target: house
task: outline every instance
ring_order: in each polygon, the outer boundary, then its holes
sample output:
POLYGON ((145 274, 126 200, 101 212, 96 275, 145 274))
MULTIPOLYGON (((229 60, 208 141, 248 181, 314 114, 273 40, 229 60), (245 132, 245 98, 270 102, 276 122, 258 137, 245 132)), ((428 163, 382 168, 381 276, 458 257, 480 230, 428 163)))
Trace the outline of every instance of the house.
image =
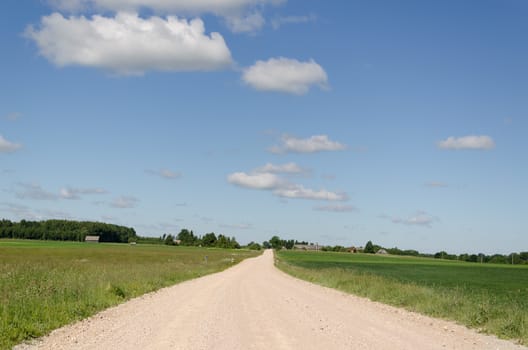
POLYGON ((379 249, 376 253, 377 254, 386 255, 389 253, 384 249, 383 248, 379 249))
POLYGON ((320 250, 318 244, 295 244, 293 248, 294 249, 299 250, 312 251, 316 251, 320 250))
POLYGON ((99 238, 101 237, 92 235, 87 235, 85 238, 85 242, 92 243, 99 243, 99 238))

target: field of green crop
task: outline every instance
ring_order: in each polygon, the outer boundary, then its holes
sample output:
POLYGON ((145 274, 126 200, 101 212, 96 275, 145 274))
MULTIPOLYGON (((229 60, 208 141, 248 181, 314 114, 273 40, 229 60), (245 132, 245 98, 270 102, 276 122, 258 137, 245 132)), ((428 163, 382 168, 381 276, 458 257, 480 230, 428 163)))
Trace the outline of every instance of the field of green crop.
POLYGON ((284 271, 302 279, 378 301, 436 317, 450 319, 487 333, 491 333, 503 338, 516 340, 523 344, 528 344, 528 266, 481 264, 423 258, 320 252, 304 252, 278 251, 277 256, 277 266, 284 271))
POLYGON ((67 242, 0 240, 0 349, 6 349, 24 340, 41 336, 58 327, 86 317, 108 307, 145 293, 189 279, 220 271, 245 258, 257 255, 256 251, 238 250, 214 249, 152 245, 98 244, 67 242))

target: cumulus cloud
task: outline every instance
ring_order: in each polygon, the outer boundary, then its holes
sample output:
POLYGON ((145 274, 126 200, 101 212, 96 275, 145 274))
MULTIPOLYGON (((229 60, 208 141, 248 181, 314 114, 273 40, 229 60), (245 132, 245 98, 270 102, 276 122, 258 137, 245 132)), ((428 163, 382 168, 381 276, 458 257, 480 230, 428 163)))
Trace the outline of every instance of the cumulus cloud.
POLYGON ((200 19, 186 20, 171 16, 166 18, 154 17, 144 19, 133 13, 118 12, 115 17, 106 17, 95 15, 91 18, 73 16, 66 18, 58 13, 43 17, 39 28, 29 26, 24 33, 37 44, 41 55, 59 67, 75 65, 105 69, 123 75, 140 75, 149 70, 168 71, 208 71, 221 69, 232 64, 231 54, 222 36, 218 33, 205 34, 204 22, 200 19))
POLYGON ((110 203, 111 208, 112 207, 121 209, 130 208, 134 208, 137 204, 139 201, 138 199, 132 196, 121 196, 116 198, 110 203))
POLYGON ((247 188, 256 189, 273 189, 282 186, 284 181, 276 175, 271 173, 265 173, 249 174, 242 172, 236 172, 228 176, 228 182, 235 185, 247 188))
POLYGON ((290 16, 278 17, 274 18, 271 22, 272 28, 276 30, 280 28, 282 25, 287 24, 296 24, 312 22, 316 21, 317 19, 316 15, 312 14, 311 15, 301 16, 290 16))
POLYGON ((12 142, 6 139, 1 135, 0 136, 0 153, 12 153, 18 150, 22 147, 22 145, 12 142))
POLYGON ((277 165, 270 163, 268 163, 265 165, 256 169, 255 170, 256 173, 271 173, 275 174, 279 173, 294 174, 302 173, 306 171, 306 170, 302 168, 298 165, 295 163, 291 162, 289 163, 277 165))
POLYGON ((354 212, 358 210, 357 208, 351 205, 328 205, 324 206, 319 206, 314 208, 314 210, 318 211, 322 211, 333 212, 339 213, 354 212))
POLYGON ((147 170, 146 172, 152 175, 158 176, 162 178, 172 180, 180 178, 183 175, 179 172, 177 172, 166 169, 163 169, 159 170, 147 170))
POLYGON ((445 140, 438 142, 438 147, 442 149, 449 149, 458 150, 462 149, 483 150, 487 150, 492 149, 496 146, 494 140, 490 137, 485 135, 481 136, 469 135, 471 136, 457 137, 449 137, 445 140))
POLYGON ((313 60, 303 62, 293 59, 281 57, 277 58, 271 58, 267 61, 258 61, 253 65, 243 70, 242 80, 255 89, 261 91, 271 91, 288 93, 298 95, 306 94, 313 85, 318 86, 324 89, 328 87, 328 79, 325 70, 313 60))
POLYGON ((228 175, 227 179, 229 183, 246 188, 264 190, 270 190, 273 195, 283 198, 296 199, 322 200, 327 201, 344 201, 348 199, 347 193, 341 193, 329 191, 324 189, 318 190, 307 188, 302 185, 293 183, 277 175, 277 173, 294 173, 302 170, 294 163, 289 163, 282 165, 274 165, 269 163, 264 166, 256 169, 251 173, 239 172, 228 175))
POLYGON ((132 11, 138 11, 145 8, 164 13, 182 13, 195 15, 205 13, 210 13, 222 15, 245 12, 248 9, 268 4, 275 5, 282 3, 284 0, 49 0, 50 4, 61 10, 75 12, 89 10, 132 11))
POLYGON ((329 139, 327 135, 318 135, 312 136, 306 139, 301 139, 287 135, 281 137, 281 145, 273 147, 269 150, 273 153, 285 153, 289 152, 302 153, 313 153, 323 151, 337 151, 344 150, 348 147, 341 143, 329 139))
POLYGON ((76 200, 81 198, 81 195, 104 194, 108 193, 107 191, 101 188, 77 188, 65 187, 60 189, 59 194, 60 198, 65 199, 76 200))
POLYGON ((295 199, 323 200, 328 201, 344 201, 348 199, 348 196, 344 193, 339 193, 328 191, 324 189, 320 190, 315 190, 307 188, 301 185, 296 184, 281 188, 274 189, 273 193, 279 197, 295 199))

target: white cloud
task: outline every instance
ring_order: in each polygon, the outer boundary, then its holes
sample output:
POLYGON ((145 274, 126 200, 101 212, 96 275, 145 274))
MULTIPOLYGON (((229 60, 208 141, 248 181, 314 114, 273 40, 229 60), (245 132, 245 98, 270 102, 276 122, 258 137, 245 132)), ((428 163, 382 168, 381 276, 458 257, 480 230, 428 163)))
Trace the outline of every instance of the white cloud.
POLYGON ((471 136, 457 137, 449 137, 445 140, 438 142, 438 147, 442 149, 451 149, 458 150, 463 149, 486 150, 492 149, 496 146, 494 140, 490 137, 485 135, 481 136, 469 135, 471 136))
POLYGON ((147 170, 146 172, 150 174, 158 176, 162 178, 172 180, 180 178, 183 175, 179 172, 175 172, 167 169, 163 169, 159 170, 147 170))
POLYGON ((292 185, 287 187, 274 189, 273 193, 276 195, 284 198, 299 199, 319 200, 334 201, 346 201, 349 197, 344 193, 338 193, 325 190, 315 190, 307 188, 301 185, 292 185))
POLYGON ((285 164, 277 165, 270 163, 268 163, 265 165, 256 169, 255 170, 256 173, 271 173, 275 174, 278 173, 295 174, 302 173, 306 171, 298 165, 295 163, 291 162, 285 164))
POLYGON ((269 150, 273 153, 284 153, 288 152, 305 153, 311 153, 323 151, 336 151, 345 150, 347 146, 338 142, 330 140, 327 135, 316 135, 306 139, 300 139, 292 136, 284 135, 281 140, 282 144, 279 146, 274 146, 269 150))
POLYGON ((300 184, 293 183, 277 174, 293 174, 306 171, 294 163, 288 163, 280 165, 276 165, 268 162, 267 164, 254 170, 250 173, 238 172, 228 175, 227 179, 229 183, 242 187, 253 189, 266 190, 270 190, 273 195, 283 198, 298 199, 320 200, 329 201, 344 201, 348 200, 348 194, 329 191, 324 189, 318 190, 307 188, 300 184))
POLYGON ((257 90, 264 91, 272 91, 288 93, 298 95, 302 95, 307 93, 311 86, 315 85, 321 88, 326 89, 328 85, 328 80, 327 75, 323 68, 313 60, 303 62, 293 59, 280 57, 278 58, 272 58, 267 61, 257 61, 254 65, 244 69, 242 79, 244 82, 257 90))
POLYGON ((282 3, 284 0, 48 0, 52 5, 61 10, 70 11, 100 10, 121 11, 137 11, 145 8, 153 10, 156 12, 169 13, 202 14, 202 13, 229 14, 244 12, 249 8, 253 8, 257 6, 262 6, 267 4, 276 5, 282 3))
POLYGON ((45 200, 55 200, 59 197, 55 194, 45 190, 38 184, 34 183, 31 184, 27 183, 18 183, 19 190, 14 192, 18 198, 22 199, 45 200))
POLYGON ((282 186, 283 182, 277 175, 271 173, 267 173, 249 174, 242 172, 239 172, 228 175, 228 182, 235 185, 248 188, 255 189, 273 189, 282 186))
POLYGON ((290 16, 278 17, 274 18, 271 22, 272 27, 276 30, 280 28, 282 25, 287 24, 297 24, 304 23, 313 22, 317 20, 317 16, 313 14, 309 15, 303 16, 290 16))
POLYGON ((104 194, 108 193, 107 191, 101 188, 76 188, 66 187, 60 189, 59 194, 60 198, 65 199, 69 199, 73 200, 80 199, 80 195, 86 194, 90 195, 91 194, 104 194))
POLYGON ((227 25, 232 32, 237 33, 252 33, 257 31, 261 29, 265 23, 265 19, 259 12, 255 12, 247 15, 237 16, 230 16, 226 17, 226 21, 227 25))
POLYGON ((210 71, 224 68, 232 63, 231 54, 222 36, 216 32, 206 35, 203 21, 199 18, 189 21, 170 16, 165 19, 160 17, 140 18, 136 13, 119 13, 114 17, 106 17, 95 15, 89 19, 83 16, 66 18, 57 12, 42 18, 40 28, 28 27, 25 32, 28 37, 34 40, 38 47, 41 55, 60 67, 72 65, 78 65, 105 69, 123 75, 140 75, 149 70, 168 71, 210 71))
POLYGON ((14 152, 18 150, 22 147, 22 145, 6 140, 1 134, 0 137, 0 153, 10 153, 14 152))
POLYGON ((319 206, 314 208, 314 210, 321 211, 335 212, 338 213, 353 212, 358 210, 357 208, 351 205, 328 205, 326 206, 319 206))
POLYGON ((137 204, 139 201, 138 199, 132 196, 121 196, 119 197, 114 199, 110 204, 112 207, 117 208, 123 209, 128 208, 134 208, 137 204))

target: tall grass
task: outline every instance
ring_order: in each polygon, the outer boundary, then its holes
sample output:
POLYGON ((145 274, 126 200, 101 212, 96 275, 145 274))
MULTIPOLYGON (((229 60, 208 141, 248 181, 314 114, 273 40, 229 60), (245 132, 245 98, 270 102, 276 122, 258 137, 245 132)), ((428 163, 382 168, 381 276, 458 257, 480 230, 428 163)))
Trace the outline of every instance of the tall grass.
POLYGON ((278 252, 277 267, 290 274, 308 281, 392 305, 432 316, 453 320, 483 332, 494 334, 502 338, 515 340, 522 344, 528 344, 528 267, 449 262, 432 259, 389 257, 383 257, 359 254, 278 252))
POLYGON ((65 242, 15 241, 0 240, 0 349, 6 349, 24 340, 41 336, 58 327, 87 317, 101 310, 145 293, 186 280, 222 270, 245 258, 256 255, 255 251, 210 249, 144 245, 96 244, 65 242))

